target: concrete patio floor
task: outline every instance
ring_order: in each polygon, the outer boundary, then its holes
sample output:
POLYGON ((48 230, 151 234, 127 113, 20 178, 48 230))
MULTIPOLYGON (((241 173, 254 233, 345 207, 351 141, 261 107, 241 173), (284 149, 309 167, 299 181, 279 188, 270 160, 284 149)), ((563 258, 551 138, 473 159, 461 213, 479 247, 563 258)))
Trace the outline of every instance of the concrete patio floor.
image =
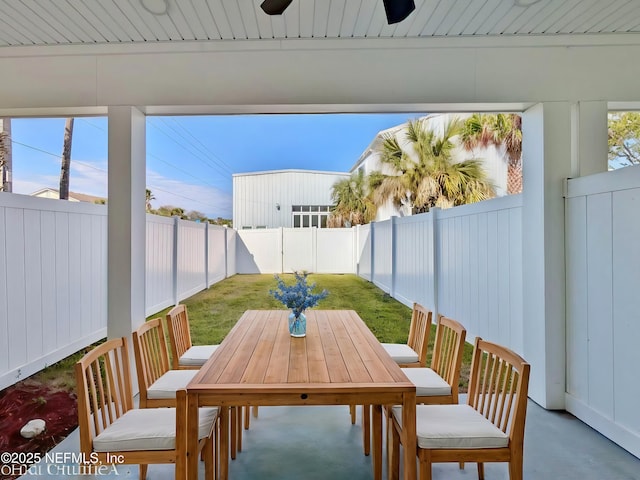
MULTIPOLYGON (((360 420, 354 426, 349 422, 348 406, 332 407, 261 407, 258 419, 252 419, 251 428, 244 432, 243 450, 234 461, 230 461, 230 480, 338 480, 367 480, 372 478, 371 457, 363 456, 360 420)), ((550 412, 529 401, 525 439, 524 480, 640 480, 640 460, 630 454, 571 415, 563 412, 550 412)), ((70 479, 97 480, 138 478, 138 466, 121 466, 114 472, 97 476, 75 474, 70 461, 66 467, 62 465, 42 465, 20 479, 33 480, 62 477, 70 479)), ((478 478, 475 464, 467 464, 465 470, 459 470, 457 464, 436 464, 433 469, 433 480, 470 480, 478 478)), ((169 465, 150 465, 147 478, 151 480, 170 480, 174 478, 174 467, 169 465)), ((485 476, 487 480, 508 480, 506 464, 485 464, 485 476)), ((78 452, 78 432, 77 430, 53 450, 57 452, 78 452)), ((200 478, 204 478, 204 469, 201 461, 200 478)))

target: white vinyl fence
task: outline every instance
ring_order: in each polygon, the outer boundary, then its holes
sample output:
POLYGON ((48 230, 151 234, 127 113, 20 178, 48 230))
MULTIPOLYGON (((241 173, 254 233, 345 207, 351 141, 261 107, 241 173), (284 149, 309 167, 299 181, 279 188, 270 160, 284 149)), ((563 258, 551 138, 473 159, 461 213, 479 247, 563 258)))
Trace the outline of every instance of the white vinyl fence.
POLYGON ((0 307, 0 389, 10 385, 106 336, 106 267, 107 211, 105 206, 36 198, 26 196, 0 193, 0 307))
POLYGON ((438 313, 454 318, 464 324, 470 338, 480 336, 502 344, 520 353, 523 349, 522 248, 522 195, 515 195, 446 210, 434 209, 428 213, 378 222, 370 225, 368 239, 361 238, 367 232, 360 227, 359 251, 363 253, 359 261, 359 275, 371 281, 407 306, 417 302, 438 313))
POLYGON ((629 167, 620 170, 569 180, 566 201, 567 327, 567 359, 566 409, 640 458, 640 416, 637 405, 640 389, 637 373, 640 357, 640 167, 629 167))
POLYGON ((357 229, 281 228, 274 229, 237 230, 238 241, 236 245, 237 273, 245 274, 266 273, 290 273, 294 271, 306 271, 320 273, 356 273, 357 229))
POLYGON ((151 315, 188 297, 235 273, 235 248, 230 256, 228 245, 235 244, 235 231, 224 227, 154 215, 147 215, 146 229, 147 233, 146 266, 146 314, 151 315))
POLYGON ((438 312, 464 323, 471 338, 479 336, 504 345, 523 355, 523 282, 522 259, 522 195, 514 195, 436 212, 436 235, 438 240, 434 256, 438 264, 436 282, 438 312))
MULTIPOLYGON (((107 206, 78 202, 70 202, 0 193, 0 390, 106 336, 107 308, 107 206)), ((235 273, 236 231, 222 227, 151 215, 147 215, 146 314, 151 315, 235 273)))

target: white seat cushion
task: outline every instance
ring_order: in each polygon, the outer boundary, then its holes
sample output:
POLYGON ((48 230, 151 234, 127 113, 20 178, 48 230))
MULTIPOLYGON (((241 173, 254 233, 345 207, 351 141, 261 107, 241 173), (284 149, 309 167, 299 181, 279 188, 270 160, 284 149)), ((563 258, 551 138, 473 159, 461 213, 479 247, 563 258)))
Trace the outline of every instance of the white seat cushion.
MULTIPOLYGON (((130 410, 114 422, 106 429, 93 439, 93 451, 100 452, 131 451, 146 450, 170 450, 175 449, 175 443, 176 417, 174 408, 151 408, 147 409, 136 409, 130 410)), ((207 437, 218 414, 218 408, 199 408, 199 440, 207 437)))
POLYGON ((416 387, 416 394, 418 397, 423 396, 442 396, 451 395, 451 387, 446 381, 430 368, 402 368, 403 372, 407 377, 416 387))
POLYGON ((418 362, 418 354, 411 348, 405 344, 383 343, 381 344, 383 347, 396 363, 401 364, 405 364, 414 363, 418 362))
POLYGON ((198 372, 198 370, 169 370, 164 374, 149 387, 147 391, 147 399, 167 399, 176 398, 176 390, 185 389, 187 385, 198 372))
MULTIPOLYGON (((416 405, 416 430, 418 447, 428 449, 463 449, 486 448, 497 448, 508 447, 509 437, 469 405, 416 405)), ((393 411, 394 418, 402 425, 402 406, 394 406, 393 411)))
POLYGON ((179 365, 184 366, 202 366, 209 358, 218 347, 218 345, 202 345, 198 346, 193 346, 186 351, 179 359, 179 365))

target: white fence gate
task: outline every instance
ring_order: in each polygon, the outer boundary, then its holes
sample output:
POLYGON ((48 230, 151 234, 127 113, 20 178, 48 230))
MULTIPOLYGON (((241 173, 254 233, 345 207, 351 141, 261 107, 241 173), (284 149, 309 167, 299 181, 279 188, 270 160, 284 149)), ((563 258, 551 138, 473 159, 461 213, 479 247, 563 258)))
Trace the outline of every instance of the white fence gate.
POLYGON ((290 273, 294 271, 304 271, 320 273, 356 273, 357 229, 282 228, 241 230, 236 232, 238 237, 237 247, 237 273, 247 274, 264 273, 290 273))
POLYGON ((640 360, 640 167, 631 167, 620 170, 569 180, 566 199, 567 327, 567 362, 566 409, 640 458, 640 417, 637 406, 640 390, 637 371, 640 360))

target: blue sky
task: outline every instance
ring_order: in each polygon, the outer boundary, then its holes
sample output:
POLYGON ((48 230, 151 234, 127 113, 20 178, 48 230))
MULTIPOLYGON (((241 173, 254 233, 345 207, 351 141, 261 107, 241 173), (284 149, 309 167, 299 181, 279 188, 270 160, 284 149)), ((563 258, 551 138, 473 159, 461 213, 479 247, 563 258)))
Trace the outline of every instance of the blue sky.
MULTIPOLYGON (((189 210, 197 210, 212 218, 232 218, 232 173, 279 169, 308 169, 346 172, 351 168, 379 131, 425 115, 420 113, 397 114, 354 114, 258 115, 169 117, 147 117, 147 187, 151 189, 155 198, 152 204, 155 209, 163 205, 173 205, 189 210)), ((12 119, 14 193, 28 194, 46 187, 58 189, 59 185, 60 161, 65 118, 47 118, 43 119, 12 119)), ((75 119, 72 152, 70 191, 107 197, 107 121, 105 117, 88 117, 75 119)))

